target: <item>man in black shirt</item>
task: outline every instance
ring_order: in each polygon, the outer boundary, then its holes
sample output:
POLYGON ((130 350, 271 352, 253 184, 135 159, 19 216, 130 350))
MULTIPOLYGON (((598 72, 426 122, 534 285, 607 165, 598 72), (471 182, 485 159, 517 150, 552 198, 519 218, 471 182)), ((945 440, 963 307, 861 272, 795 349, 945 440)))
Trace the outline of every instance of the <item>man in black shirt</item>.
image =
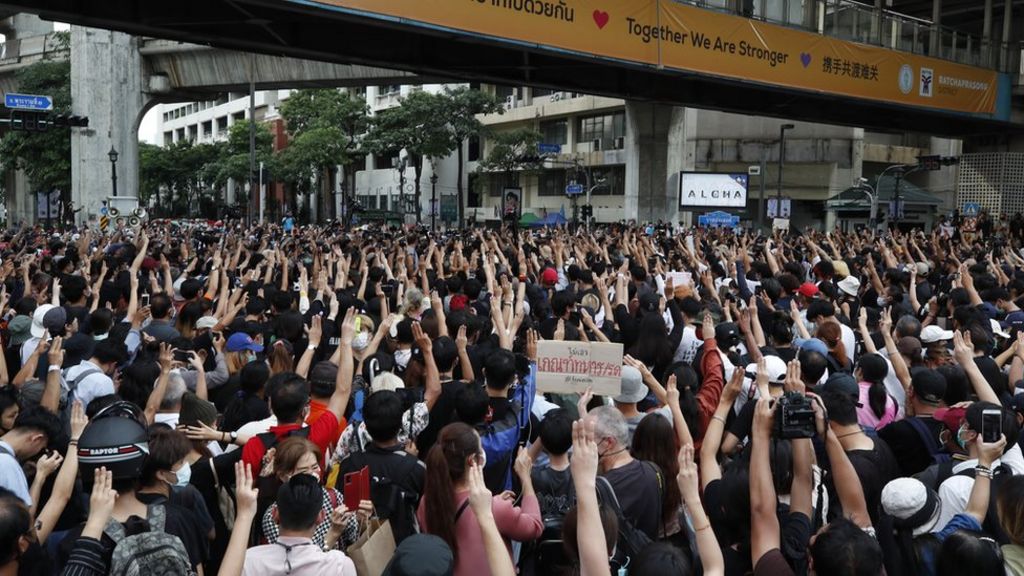
POLYGON ((934 460, 933 456, 943 448, 938 436, 944 427, 931 416, 937 409, 944 406, 943 398, 945 393, 946 383, 945 379, 939 372, 922 370, 913 375, 910 389, 907 398, 907 403, 912 409, 914 415, 891 423, 879 430, 879 437, 886 442, 891 449, 900 468, 900 476, 912 476, 926 469, 934 460))
POLYGON ((371 478, 371 499, 379 517, 390 520, 397 543, 415 532, 415 511, 425 483, 425 465, 414 456, 407 453, 397 439, 401 427, 404 408, 401 396, 394 391, 382 390, 370 395, 363 408, 366 429, 373 441, 362 452, 354 452, 340 463, 339 478, 343 478, 368 466, 371 478))

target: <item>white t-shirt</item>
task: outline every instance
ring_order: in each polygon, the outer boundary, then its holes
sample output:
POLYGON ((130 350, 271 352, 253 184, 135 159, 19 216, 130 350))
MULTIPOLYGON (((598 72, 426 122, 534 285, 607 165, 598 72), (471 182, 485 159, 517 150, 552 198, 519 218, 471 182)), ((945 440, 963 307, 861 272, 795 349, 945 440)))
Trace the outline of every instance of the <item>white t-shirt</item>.
POLYGON ((680 343, 675 352, 673 362, 683 362, 687 364, 691 364, 695 357, 697 351, 703 343, 697 336, 696 328, 690 324, 684 327, 680 343))
POLYGON ((81 402, 83 408, 87 408, 90 402, 96 398, 116 393, 112 379, 103 372, 102 368, 88 360, 84 360, 79 364, 67 369, 64 374, 64 389, 68 390, 83 371, 94 371, 78 382, 74 392, 74 398, 81 402))

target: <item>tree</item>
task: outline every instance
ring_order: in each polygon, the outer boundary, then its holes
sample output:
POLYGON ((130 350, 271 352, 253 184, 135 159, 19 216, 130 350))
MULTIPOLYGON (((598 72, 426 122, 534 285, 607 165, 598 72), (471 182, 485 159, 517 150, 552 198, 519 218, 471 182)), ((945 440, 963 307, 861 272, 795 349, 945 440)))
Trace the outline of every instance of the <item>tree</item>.
POLYGON ((485 129, 482 123, 477 119, 477 115, 494 113, 503 114, 504 108, 493 95, 466 87, 460 87, 453 90, 446 89, 447 106, 446 117, 449 134, 457 151, 457 202, 458 224, 461 229, 464 224, 464 212, 463 189, 462 184, 464 143, 471 137, 481 135, 485 129))
MULTIPOLYGON (((22 169, 35 189, 46 191, 56 188, 62 190, 66 199, 70 193, 71 183, 71 149, 70 134, 68 129, 51 128, 44 132, 8 131, 0 140, 0 166, 4 170, 22 169)), ((15 76, 19 92, 48 95, 53 97, 53 114, 67 114, 71 112, 70 61, 42 60, 18 71, 15 76)), ((57 36, 67 44, 69 36, 57 36)))
POLYGON ((433 94, 417 89, 404 97, 398 107, 383 110, 374 118, 364 142, 365 147, 374 154, 395 154, 404 150, 414 169, 415 197, 415 214, 417 223, 421 223, 421 179, 424 158, 438 159, 449 155, 456 147, 448 127, 448 114, 450 107, 447 96, 440 94, 433 94))
MULTIPOLYGON (((332 89, 309 89, 296 91, 282 104, 281 115, 285 120, 289 134, 292 138, 288 146, 280 152, 279 170, 286 180, 292 183, 299 189, 305 189, 311 181, 317 181, 321 208, 321 214, 330 215, 334 205, 324 187, 330 189, 334 165, 345 165, 347 174, 354 172, 350 168, 361 155, 360 136, 366 131, 368 120, 368 108, 365 102, 349 94, 332 89)), ((350 193, 354 188, 354 173, 352 184, 346 193, 350 193)))
POLYGON ((512 185, 518 182, 517 174, 522 171, 540 169, 542 161, 537 154, 537 146, 542 138, 541 134, 531 129, 523 128, 514 130, 494 133, 491 138, 490 145, 485 158, 479 165, 479 172, 499 172, 504 175, 506 184, 512 185))

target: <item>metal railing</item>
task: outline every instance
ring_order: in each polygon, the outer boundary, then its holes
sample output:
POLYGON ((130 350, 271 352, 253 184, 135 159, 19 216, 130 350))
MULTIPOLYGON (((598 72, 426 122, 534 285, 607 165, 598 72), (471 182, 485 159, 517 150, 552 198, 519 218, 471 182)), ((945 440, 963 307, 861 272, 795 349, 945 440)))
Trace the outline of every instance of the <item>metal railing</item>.
POLYGON ((886 10, 876 10, 873 5, 851 0, 671 0, 708 9, 737 14, 751 18, 786 26, 799 28, 833 37, 956 62, 1016 74, 1020 72, 1021 52, 1018 43, 985 42, 981 36, 969 34, 948 26, 935 26, 929 21, 886 10))

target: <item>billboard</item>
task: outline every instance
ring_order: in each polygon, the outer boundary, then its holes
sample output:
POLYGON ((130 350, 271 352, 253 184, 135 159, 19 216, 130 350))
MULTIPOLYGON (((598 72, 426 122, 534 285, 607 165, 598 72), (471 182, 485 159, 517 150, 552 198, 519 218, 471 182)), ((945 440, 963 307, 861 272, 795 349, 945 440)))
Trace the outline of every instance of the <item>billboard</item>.
POLYGON ((745 208, 747 202, 748 184, 749 178, 747 174, 739 173, 680 172, 679 177, 679 210, 687 210, 698 207, 714 207, 745 208))
POLYGON ((995 114, 999 79, 996 71, 849 41, 666 0, 303 0, 336 7, 354 14, 415 25, 452 30, 588 56, 793 89, 953 112, 995 114))

